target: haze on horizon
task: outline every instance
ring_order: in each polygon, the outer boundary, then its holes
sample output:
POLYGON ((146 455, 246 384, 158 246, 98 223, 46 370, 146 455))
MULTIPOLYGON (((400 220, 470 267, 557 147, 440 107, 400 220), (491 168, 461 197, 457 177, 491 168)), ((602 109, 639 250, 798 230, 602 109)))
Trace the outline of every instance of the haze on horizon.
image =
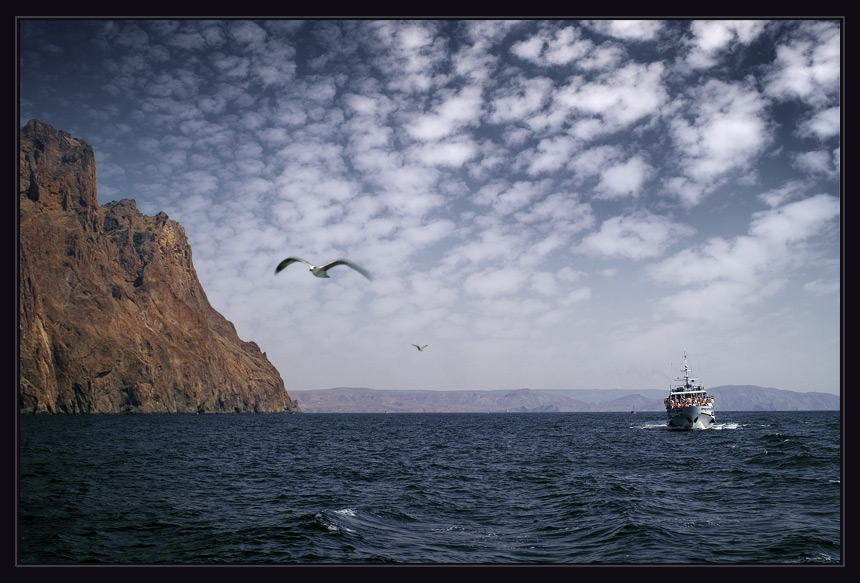
POLYGON ((348 387, 451 390, 514 389, 664 389, 682 364, 683 351, 706 386, 749 385, 839 394, 841 386, 841 22, 837 20, 174 20, 36 19, 18 19, 19 126, 35 118, 92 144, 97 159, 99 203, 132 198, 147 216, 163 211, 186 229, 199 279, 213 307, 234 323, 241 339, 256 342, 281 373, 288 391, 348 387), (319 265, 344 257, 372 272, 373 281, 342 265, 321 280, 297 263, 275 275, 275 266, 291 255, 319 265))

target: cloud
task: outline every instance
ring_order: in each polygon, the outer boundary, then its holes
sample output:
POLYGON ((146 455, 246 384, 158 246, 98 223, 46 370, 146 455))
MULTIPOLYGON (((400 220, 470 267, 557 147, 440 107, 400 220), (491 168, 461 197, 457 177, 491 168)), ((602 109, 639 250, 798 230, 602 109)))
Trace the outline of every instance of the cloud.
POLYGON ((452 61, 453 70, 456 74, 476 83, 486 82, 493 74, 501 59, 494 49, 511 30, 517 27, 519 23, 513 20, 470 20, 459 23, 467 42, 462 45, 453 56, 452 61))
POLYGON ((551 79, 545 77, 529 78, 518 76, 493 92, 492 98, 488 105, 489 112, 488 121, 494 124, 502 124, 519 121, 527 118, 542 108, 548 100, 554 84, 551 79))
POLYGON ((746 309, 776 295, 785 284, 783 279, 763 280, 760 286, 752 286, 736 281, 717 281, 703 288, 683 290, 660 301, 660 308, 672 318, 701 322, 719 328, 730 328, 738 324, 746 309))
POLYGON ((803 289, 808 292, 814 295, 826 295, 838 292, 841 288, 839 281, 828 281, 816 280, 804 284, 803 289))
POLYGON ((257 24, 251 21, 243 20, 230 22, 230 32, 232 39, 245 46, 251 49, 260 47, 265 43, 267 35, 265 30, 257 24))
POLYGON ((520 164, 526 165, 526 173, 534 176, 549 172, 554 172, 564 168, 579 145, 577 140, 566 136, 554 136, 556 137, 542 139, 533 150, 528 151, 522 155, 520 164))
POLYGON ((770 97, 789 100, 797 99, 816 106, 828 105, 839 97, 841 73, 841 43, 839 23, 818 21, 804 23, 791 33, 788 41, 776 47, 777 56, 770 73, 766 78, 765 91, 770 97))
POLYGON ((748 45, 758 37, 769 23, 762 20, 698 20, 691 23, 691 31, 692 35, 688 42, 691 48, 687 56, 687 63, 696 69, 712 67, 717 64, 720 53, 730 49, 735 49, 740 45, 748 45))
POLYGON ((490 206, 497 215, 506 216, 525 207, 543 195, 546 189, 546 183, 538 183, 526 181, 518 181, 512 184, 508 184, 504 182, 497 182, 491 183, 479 190, 474 197, 474 203, 490 206))
POLYGON ((754 213, 749 234, 760 239, 769 241, 776 245, 782 246, 805 240, 816 234, 825 226, 831 223, 840 213, 840 206, 838 198, 825 194, 819 194, 806 199, 791 203, 777 209, 754 213))
POLYGON ((598 256, 620 257, 636 260, 657 257, 680 239, 692 235, 695 231, 690 227, 661 216, 643 212, 633 215, 613 217, 604 221, 599 231, 585 237, 575 250, 581 253, 598 256))
POLYGON ((362 34, 367 35, 364 40, 376 56, 375 64, 384 74, 385 87, 396 93, 409 94, 431 90, 445 81, 444 75, 437 75, 435 71, 440 71, 448 56, 447 44, 444 38, 437 36, 439 23, 435 21, 399 21, 383 20, 360 23, 362 34))
POLYGON ((822 150, 797 153, 793 157, 795 167, 805 173, 814 174, 828 174, 837 175, 839 167, 839 159, 838 152, 834 152, 822 150))
POLYGON ((451 134, 464 125, 472 125, 477 123, 482 109, 482 101, 480 87, 467 87, 454 94, 443 97, 441 102, 433 108, 432 112, 418 116, 416 120, 405 127, 411 136, 420 140, 438 140, 451 134))
POLYGON ((616 164, 601 171, 600 181, 595 188, 597 198, 611 199, 626 196, 636 197, 646 181, 655 173, 655 169, 647 163, 642 156, 637 155, 622 163, 616 164))
POLYGON ((584 22, 587 26, 606 35, 619 39, 640 42, 654 40, 658 38, 665 25, 664 21, 650 20, 623 19, 625 20, 596 20, 584 22))
POLYGON ((468 276, 464 283, 464 289, 466 293, 483 297, 493 297, 515 293, 527 282, 527 276, 522 270, 514 268, 489 269, 468 276))
POLYGON ((511 52, 518 57, 538 65, 546 66, 563 65, 572 63, 588 54, 592 50, 594 45, 590 40, 583 38, 577 28, 570 26, 553 30, 546 28, 527 40, 514 43, 511 48, 511 52))
POLYGON ((709 193, 731 174, 746 170, 772 139, 766 115, 767 102, 754 88, 745 83, 727 83, 713 79, 690 91, 688 113, 675 116, 669 122, 670 131, 677 150, 677 164, 682 176, 667 181, 670 190, 685 204, 696 205, 709 193))
POLYGON ((805 137, 814 137, 820 140, 838 136, 841 130, 841 108, 837 106, 818 111, 813 117, 800 123, 799 134, 805 137))
POLYGON ((418 161, 430 165, 457 168, 463 167, 465 163, 474 158, 478 153, 478 147, 472 140, 463 138, 447 140, 430 145, 426 145, 416 148, 412 153, 418 161))
MULTIPOLYGON (((581 77, 576 77, 567 85, 559 88, 554 98, 555 102, 569 111, 588 116, 597 116, 603 128, 602 133, 615 132, 658 112, 660 107, 667 101, 668 95, 663 84, 664 65, 658 62, 647 64, 630 63, 608 74, 604 73, 595 81, 587 81, 581 77)), ((580 135, 584 140, 586 135, 580 135)))
POLYGON ((778 207, 792 200, 805 196, 809 188, 809 184, 806 181, 794 180, 757 195, 759 199, 771 208, 778 207))
POLYGON ((743 308, 756 304, 777 293, 789 280, 785 274, 800 269, 809 259, 804 253, 804 242, 816 236, 840 216, 839 200, 829 195, 821 194, 753 215, 748 234, 731 239, 715 237, 703 245, 687 249, 651 267, 649 273, 655 280, 672 286, 689 288, 664 298, 660 304, 665 310, 683 318, 698 319, 728 324, 730 319, 741 315, 743 308))
POLYGON ((485 265, 490 262, 501 260, 512 260, 517 252, 521 253, 524 248, 526 234, 521 231, 514 231, 498 225, 492 225, 482 229, 467 242, 452 247, 446 254, 445 261, 450 264, 456 265, 466 261, 470 266, 485 265))
POLYGON ((569 306, 583 302, 591 298, 592 292, 591 287, 583 287, 568 293, 566 297, 562 301, 562 305, 569 307, 569 306))
POLYGON ((531 285, 532 289, 545 296, 552 296, 556 295, 558 291, 558 287, 555 275, 549 272, 535 272, 531 278, 531 285))
POLYGON ((574 233, 589 229, 595 224, 595 218, 593 210, 590 204, 581 202, 576 195, 557 192, 553 192, 541 200, 536 200, 527 208, 520 209, 514 216, 519 222, 529 225, 542 225, 556 233, 574 233))

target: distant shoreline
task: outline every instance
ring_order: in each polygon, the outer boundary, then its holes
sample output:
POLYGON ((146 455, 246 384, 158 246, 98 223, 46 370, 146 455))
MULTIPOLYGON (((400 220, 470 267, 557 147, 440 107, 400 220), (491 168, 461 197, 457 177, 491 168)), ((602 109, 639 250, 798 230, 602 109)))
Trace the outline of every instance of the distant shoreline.
MULTIPOLYGON (((304 413, 509 413, 564 412, 662 413, 666 391, 657 389, 533 389, 499 390, 382 390, 352 387, 339 387, 328 389, 300 390, 290 389, 291 396, 296 399, 304 413)), ((731 385, 708 388, 717 400, 717 411, 760 411, 841 410, 841 395, 817 392, 800 392, 748 385, 731 385)))

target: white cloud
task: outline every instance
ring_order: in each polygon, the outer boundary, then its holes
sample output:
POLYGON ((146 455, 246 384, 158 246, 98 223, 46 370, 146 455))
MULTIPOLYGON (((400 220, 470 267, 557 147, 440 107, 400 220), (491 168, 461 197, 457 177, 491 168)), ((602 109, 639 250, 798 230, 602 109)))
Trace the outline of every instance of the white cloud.
POLYGON ((622 40, 639 41, 648 41, 656 39, 665 26, 664 21, 652 20, 623 19, 625 20, 602 20, 588 21, 584 24, 602 33, 622 40))
POLYGON ((821 140, 840 135, 841 127, 841 108, 837 106, 818 111, 811 119, 803 121, 800 125, 799 132, 802 136, 813 136, 821 140))
POLYGON ((826 194, 819 194, 806 199, 791 203, 779 208, 754 214, 750 230, 751 235, 781 245, 802 241, 813 236, 840 215, 839 199, 826 194))
POLYGON ((654 174, 654 169, 640 156, 635 156, 622 163, 616 164, 601 171, 600 183, 596 186, 597 198, 614 198, 626 196, 636 197, 646 181, 654 174))
POLYGON ((640 213, 635 215, 613 217, 604 221, 599 231, 586 236, 578 246, 577 251, 589 255, 622 257, 636 260, 656 257, 662 254, 666 249, 680 240, 693 234, 695 229, 661 216, 645 213, 640 213))
POLYGON ((528 173, 533 176, 544 173, 557 171, 565 166, 578 146, 577 140, 566 136, 558 136, 541 140, 533 150, 526 153, 522 159, 528 173))
POLYGON ((446 262, 452 264, 459 264, 464 260, 473 265, 477 265, 500 260, 512 260, 518 249, 523 249, 524 233, 514 233, 501 227, 493 226, 480 230, 478 235, 470 240, 451 249, 446 255, 446 262))
POLYGON ((565 65, 572 63, 588 54, 593 49, 593 43, 587 39, 582 38, 581 34, 573 25, 555 30, 545 29, 527 40, 515 43, 511 48, 511 52, 520 58, 542 66, 565 65))
POLYGON ((539 183, 520 181, 511 184, 499 182, 489 184, 477 192, 474 199, 476 203, 492 207, 495 214, 505 216, 521 209, 540 197, 545 191, 546 186, 539 183))
POLYGON ((266 31, 254 22, 245 20, 239 20, 231 22, 230 33, 232 38, 240 43, 252 48, 259 47, 266 41, 266 31))
POLYGON ((720 53, 736 46, 749 44, 761 34, 767 25, 768 21, 758 20, 699 20, 691 23, 692 37, 689 42, 692 48, 687 57, 687 61, 693 68, 704 68, 714 66, 717 62, 720 53))
POLYGON ((592 147, 578 151, 568 163, 568 167, 584 178, 599 175, 602 169, 618 163, 624 157, 624 152, 622 146, 597 145, 592 147))
POLYGON ((532 275, 531 282, 531 287, 544 296, 554 296, 558 290, 558 286, 556 280, 555 275, 549 272, 537 272, 532 275))
POLYGON ((514 214, 516 220, 526 225, 537 227, 548 231, 556 236, 556 241, 561 237, 567 238, 571 235, 591 228, 595 222, 595 215, 590 204, 582 202, 574 195, 555 192, 540 200, 534 202, 527 208, 523 208, 514 214))
POLYGON ((841 74, 841 47, 840 28, 838 23, 821 21, 822 22, 806 22, 792 34, 790 40, 776 47, 777 56, 773 69, 767 80, 765 90, 768 95, 780 99, 799 99, 814 105, 824 105, 838 98, 841 74))
POLYGON ((766 102, 756 90, 746 84, 729 84, 716 80, 710 80, 702 86, 693 89, 688 101, 690 113, 674 116, 669 122, 672 136, 678 151, 678 164, 683 176, 677 180, 667 182, 669 186, 682 201, 691 205, 697 204, 730 173, 745 170, 772 139, 766 118, 766 102))
POLYGON ((809 186, 806 182, 794 180, 796 181, 791 181, 758 195, 760 200, 772 208, 780 206, 794 199, 802 197, 805 193, 809 186))
POLYGON ((599 116, 605 125, 607 131, 617 131, 658 112, 668 97, 663 83, 664 65, 660 63, 641 64, 631 63, 610 73, 601 75, 597 82, 591 82, 579 77, 557 91, 555 101, 560 105, 580 114, 599 116))
POLYGON ((384 74, 385 86, 392 91, 408 94, 427 91, 444 82, 444 76, 438 76, 433 72, 440 69, 439 65, 444 64, 448 54, 445 40, 436 36, 438 24, 433 21, 396 21, 384 20, 368 22, 362 29, 361 34, 367 35, 366 41, 377 56, 375 64, 384 74))
POLYGON ((785 282, 780 279, 764 280, 761 285, 753 287, 737 281, 716 281, 703 288, 683 290, 662 300, 659 305, 670 317, 701 322, 717 327, 732 328, 743 318, 744 310, 774 296, 781 289, 785 282))
POLYGON ((661 303, 665 309, 683 318, 700 319, 716 322, 722 319, 728 320, 743 313, 743 309, 756 304, 778 292, 787 280, 785 273, 802 268, 807 259, 803 252, 803 243, 818 234, 839 216, 839 202, 835 197, 822 194, 754 214, 750 225, 749 234, 729 240, 715 237, 703 245, 687 249, 653 266, 649 272, 656 280, 675 287, 691 287, 666 297, 661 303))
POLYGON ((501 295, 505 295, 517 292, 523 286, 527 280, 526 276, 522 270, 513 268, 501 268, 503 269, 487 270, 473 274, 467 277, 464 283, 464 289, 466 293, 483 297, 495 297, 501 295))
POLYGON ((431 165, 458 168, 462 167, 465 163, 474 158, 478 152, 478 147, 473 141, 466 139, 454 139, 442 141, 434 144, 425 145, 415 149, 414 154, 418 161, 431 165))
POLYGON ((838 171, 838 156, 835 156, 833 152, 822 150, 798 153, 794 155, 794 166, 805 173, 816 174, 836 174, 838 171))
POLYGON ((549 78, 543 77, 526 79, 518 77, 496 90, 488 106, 490 113, 488 121, 495 124, 502 124, 510 122, 518 122, 525 119, 542 108, 546 102, 552 90, 552 82, 549 78))
POLYGON ((445 97, 440 104, 433 108, 432 112, 420 116, 406 126, 407 131, 414 137, 420 140, 438 140, 451 134, 464 125, 471 125, 477 123, 482 109, 482 100, 480 88, 476 87, 466 87, 455 94, 445 97))
POLYGON ((592 292, 591 287, 584 287, 569 292, 562 302, 562 305, 569 307, 569 306, 583 302, 591 298, 592 292))

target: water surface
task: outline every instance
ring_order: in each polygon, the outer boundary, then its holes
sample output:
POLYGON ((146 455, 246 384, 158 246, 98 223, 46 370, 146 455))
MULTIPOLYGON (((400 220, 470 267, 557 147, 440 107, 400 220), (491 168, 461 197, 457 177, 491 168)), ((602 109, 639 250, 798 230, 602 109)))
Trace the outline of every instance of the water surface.
POLYGON ((456 564, 547 563, 648 564, 805 564, 842 562, 840 412, 718 412, 718 427, 704 431, 666 431, 663 414, 577 413, 24 416, 20 418, 18 554, 19 564, 322 564, 385 563, 456 564))

